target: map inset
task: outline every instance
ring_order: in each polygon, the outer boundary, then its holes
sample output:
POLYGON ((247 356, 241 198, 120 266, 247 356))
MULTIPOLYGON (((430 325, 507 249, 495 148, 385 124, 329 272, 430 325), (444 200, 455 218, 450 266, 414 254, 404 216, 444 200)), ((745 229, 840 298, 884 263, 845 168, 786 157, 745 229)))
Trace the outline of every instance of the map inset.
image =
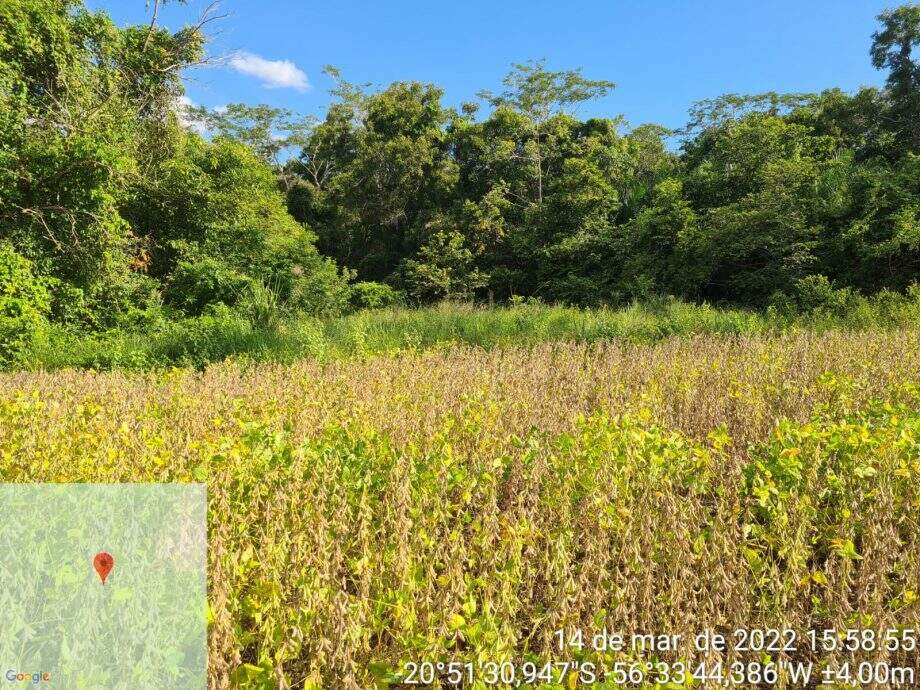
POLYGON ((156 484, 88 485, 69 484, 0 485, 0 687, 35 687, 68 690, 206 689, 207 644, 206 639, 206 490, 204 485, 156 484), (104 583, 100 570, 107 571, 104 583))

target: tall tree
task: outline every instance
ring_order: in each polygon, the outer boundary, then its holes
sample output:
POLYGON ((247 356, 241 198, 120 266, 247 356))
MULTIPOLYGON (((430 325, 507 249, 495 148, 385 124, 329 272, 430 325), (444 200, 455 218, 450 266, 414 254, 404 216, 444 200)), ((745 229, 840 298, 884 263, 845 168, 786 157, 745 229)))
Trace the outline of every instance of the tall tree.
POLYGON ((226 137, 249 146, 262 160, 277 171, 282 190, 287 194, 296 182, 296 176, 287 164, 287 157, 307 146, 310 133, 317 123, 315 117, 298 115, 287 109, 274 107, 264 104, 253 106, 241 103, 232 103, 220 109, 197 107, 189 108, 187 116, 207 129, 214 135, 226 137))
POLYGON ((441 104, 442 90, 431 84, 398 81, 382 91, 369 94, 338 79, 334 95, 338 97, 322 122, 312 130, 297 167, 304 183, 292 191, 289 202, 297 217, 317 229, 323 251, 358 271, 363 279, 380 280, 390 276, 405 257, 413 254, 424 241, 426 227, 450 201, 456 181, 456 166, 450 158, 445 128, 453 114, 441 104))
POLYGON ((889 69, 887 82, 891 101, 889 123, 905 149, 913 151, 920 151, 920 61, 912 53, 920 44, 920 4, 907 4, 880 14, 878 19, 882 24, 881 30, 874 32, 871 50, 872 63, 878 69, 889 69))
MULTIPOLYGON (((497 94, 487 90, 480 91, 478 95, 496 108, 507 108, 526 116, 538 129, 554 116, 567 111, 581 103, 605 96, 616 86, 613 82, 604 80, 591 80, 584 77, 580 70, 552 71, 545 68, 545 60, 514 64, 503 80, 506 90, 497 94)), ((544 156, 540 133, 535 135, 524 146, 523 157, 530 160, 535 167, 537 203, 542 203, 544 182, 544 156)))

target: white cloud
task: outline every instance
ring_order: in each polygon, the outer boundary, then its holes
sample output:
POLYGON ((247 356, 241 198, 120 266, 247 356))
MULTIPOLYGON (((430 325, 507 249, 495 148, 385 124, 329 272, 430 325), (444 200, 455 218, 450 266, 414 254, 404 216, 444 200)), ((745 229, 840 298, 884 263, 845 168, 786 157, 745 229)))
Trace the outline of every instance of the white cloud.
POLYGON ((309 87, 307 75, 292 62, 285 60, 269 60, 248 52, 240 52, 231 57, 228 64, 233 69, 241 73, 261 79, 264 86, 270 88, 292 88, 299 91, 306 91, 309 87))
POLYGON ((196 105, 191 99, 184 95, 181 95, 176 104, 175 109, 180 125, 203 136, 207 132, 207 128, 204 122, 195 118, 191 111, 196 105))

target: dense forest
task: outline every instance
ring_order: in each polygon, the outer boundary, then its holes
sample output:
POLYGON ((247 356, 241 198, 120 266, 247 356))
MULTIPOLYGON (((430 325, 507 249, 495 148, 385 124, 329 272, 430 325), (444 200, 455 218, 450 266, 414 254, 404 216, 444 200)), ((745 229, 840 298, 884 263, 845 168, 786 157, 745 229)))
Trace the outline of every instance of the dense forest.
POLYGON ((0 362, 13 361, 43 329, 76 332, 150 329, 176 320, 227 316, 267 324, 285 314, 327 316, 396 303, 423 304, 448 298, 501 304, 526 298, 578 306, 615 305, 663 296, 744 307, 794 310, 862 295, 915 292, 920 269, 920 58, 920 5, 908 4, 879 15, 868 60, 888 77, 884 88, 793 94, 730 95, 697 103, 680 132, 650 123, 630 128, 621 117, 578 119, 577 105, 608 93, 615 84, 533 61, 512 66, 501 92, 480 92, 480 102, 449 108, 439 86, 403 80, 381 89, 349 82, 332 66, 334 101, 321 120, 265 106, 234 104, 218 112, 186 107, 182 80, 185 69, 204 63, 212 14, 174 34, 156 23, 118 28, 105 13, 88 11, 79 0, 3 0, 0 4, 0 362))

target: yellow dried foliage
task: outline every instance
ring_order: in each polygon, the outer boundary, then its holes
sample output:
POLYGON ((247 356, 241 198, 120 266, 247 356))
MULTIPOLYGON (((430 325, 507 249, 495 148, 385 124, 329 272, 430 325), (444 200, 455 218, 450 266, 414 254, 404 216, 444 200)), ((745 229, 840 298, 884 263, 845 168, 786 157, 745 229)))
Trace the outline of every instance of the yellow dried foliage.
MULTIPOLYGON (((910 330, 878 334, 830 333, 747 338, 698 337, 644 346, 554 344, 487 351, 466 348, 320 364, 215 366, 202 372, 181 370, 144 374, 69 372, 0 375, 0 480, 11 482, 208 482, 210 687, 348 689, 394 687, 406 661, 558 659, 552 631, 579 628, 692 635, 702 629, 919 626, 920 616, 920 334, 910 330)), ((917 656, 898 651, 884 658, 916 664, 917 656)), ((594 661, 612 664, 615 656, 599 654, 594 661)))

